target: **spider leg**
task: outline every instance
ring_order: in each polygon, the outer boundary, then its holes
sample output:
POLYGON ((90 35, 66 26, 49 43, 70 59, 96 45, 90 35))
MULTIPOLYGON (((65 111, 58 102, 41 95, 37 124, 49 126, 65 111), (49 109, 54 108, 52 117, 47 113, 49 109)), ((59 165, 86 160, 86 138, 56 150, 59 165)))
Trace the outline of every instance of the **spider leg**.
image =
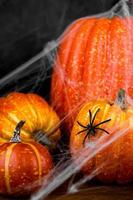
POLYGON ((91 110, 89 110, 90 122, 90 127, 92 123, 92 115, 91 110))
POLYGON ((89 143, 91 138, 89 133, 90 133, 90 131, 89 130, 88 134, 87 132, 89 143))
POLYGON ((82 125, 78 120, 77 122, 80 126, 84 128, 88 128, 89 127, 82 125))
POLYGON ((77 135, 87 130, 87 128, 83 130, 78 132, 78 133, 75 134, 77 135))
POLYGON ((89 135, 90 138, 90 130, 89 130, 84 138, 83 143, 83 147, 85 143, 85 141, 89 135))
POLYGON ((108 135, 109 133, 109 132, 102 128, 97 128, 99 127, 95 128, 95 129, 99 130, 98 129, 103 131, 107 133, 108 135))
POLYGON ((97 124, 93 127, 95 128, 100 125, 105 123, 111 121, 111 119, 106 119, 108 120, 103 121, 98 124, 97 124))
POLYGON ((94 115, 94 116, 91 123, 93 125, 95 119, 97 114, 100 110, 100 108, 98 108, 94 115))

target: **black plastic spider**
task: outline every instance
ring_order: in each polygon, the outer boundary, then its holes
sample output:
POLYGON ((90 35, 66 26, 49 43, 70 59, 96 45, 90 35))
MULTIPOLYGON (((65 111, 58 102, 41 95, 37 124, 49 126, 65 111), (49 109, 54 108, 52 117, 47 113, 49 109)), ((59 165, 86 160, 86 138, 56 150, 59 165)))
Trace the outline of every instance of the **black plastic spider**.
POLYGON ((90 110, 89 111, 90 121, 88 125, 86 126, 82 125, 78 120, 77 122, 80 126, 84 128, 84 130, 78 132, 77 135, 83 132, 87 131, 86 135, 85 136, 83 141, 83 145, 84 145, 87 138, 87 136, 90 141, 90 137, 91 135, 94 136, 96 135, 96 130, 100 130, 106 132, 108 135, 109 133, 109 132, 102 128, 98 127, 100 125, 108 122, 112 119, 108 119, 99 123, 95 125, 94 124, 95 119, 97 114, 100 110, 100 109, 99 107, 94 115, 94 116, 92 119, 92 114, 90 110))

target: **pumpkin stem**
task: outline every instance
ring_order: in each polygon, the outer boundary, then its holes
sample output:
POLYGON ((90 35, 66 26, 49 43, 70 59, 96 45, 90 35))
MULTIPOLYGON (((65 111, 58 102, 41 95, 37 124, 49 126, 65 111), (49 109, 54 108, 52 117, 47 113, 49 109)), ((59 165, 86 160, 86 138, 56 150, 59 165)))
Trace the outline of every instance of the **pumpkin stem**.
POLYGON ((119 89, 117 97, 115 103, 120 106, 121 109, 123 110, 127 109, 126 97, 126 93, 124 89, 119 89))
POLYGON ((17 124, 13 134, 13 136, 10 141, 11 142, 16 143, 20 143, 21 142, 20 135, 21 128, 22 128, 25 122, 26 121, 21 120, 23 121, 21 121, 17 124))

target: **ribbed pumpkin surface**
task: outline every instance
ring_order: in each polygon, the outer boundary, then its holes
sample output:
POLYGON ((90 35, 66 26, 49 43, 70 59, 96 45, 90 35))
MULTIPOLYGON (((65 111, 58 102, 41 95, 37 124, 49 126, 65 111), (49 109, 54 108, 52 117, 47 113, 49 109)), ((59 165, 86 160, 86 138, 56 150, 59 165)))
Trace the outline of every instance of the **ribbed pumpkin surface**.
POLYGON ((72 130, 70 138, 70 148, 72 156, 74 161, 77 162, 77 158, 81 158, 76 165, 82 163, 84 159, 92 153, 96 152, 92 158, 87 160, 82 170, 85 174, 89 175, 94 173, 99 180, 108 183, 116 182, 121 183, 125 183, 133 181, 133 124, 133 119, 131 118, 133 115, 133 107, 129 107, 128 106, 126 110, 122 110, 119 105, 115 104, 110 104, 105 100, 97 100, 95 101, 91 101, 85 104, 79 112, 75 120, 72 130), (86 138, 87 130, 83 126, 91 125, 89 121, 93 122, 93 127, 96 126, 95 133, 90 132, 86 138), (111 120, 98 126, 97 125, 102 122, 108 119, 111 120), (83 148, 88 145, 87 151, 83 153, 83 148), (121 130, 124 130, 122 135, 120 136, 121 130), (91 117, 90 119, 89 110, 91 111, 91 117), (84 140, 86 136, 85 144, 83 145, 84 140), (104 130, 108 131, 108 135, 105 131, 104 130), (95 174, 96 169, 98 173, 95 174), (95 119, 93 118, 95 114, 95 119), (99 112, 96 111, 99 109, 99 112), (79 122, 80 124, 76 123, 79 122))
MULTIPOLYGON (((54 130, 57 125, 59 125, 59 119, 57 115, 54 111, 43 98, 36 94, 30 93, 26 94, 17 92, 12 92, 5 97, 1 97, 0 100, 0 142, 4 142, 10 140, 16 124, 22 120, 27 121, 22 129, 21 134, 22 141, 26 141, 33 140, 34 136, 37 132, 41 131, 45 134, 49 134, 50 131, 54 130)), ((57 128, 50 137, 50 138, 53 143, 54 146, 60 137, 60 132, 59 128, 57 128)))
POLYGON ((65 120, 66 126, 70 130, 72 126, 75 116, 81 105, 85 102, 89 100, 96 99, 99 97, 104 97, 110 100, 114 100, 119 89, 119 88, 123 88, 130 97, 133 97, 133 18, 126 18, 114 17, 110 19, 106 18, 83 18, 78 20, 71 25, 66 31, 63 36, 62 41, 58 49, 57 55, 53 71, 52 80, 51 93, 52 103, 55 109, 61 118, 62 118, 68 115, 69 117, 65 120))
POLYGON ((34 142, 30 142, 26 143, 5 143, 0 146, 0 193, 7 195, 23 195, 30 194, 34 191, 41 187, 45 178, 53 167, 52 159, 49 152, 48 152, 47 148, 46 148, 39 144, 34 142))

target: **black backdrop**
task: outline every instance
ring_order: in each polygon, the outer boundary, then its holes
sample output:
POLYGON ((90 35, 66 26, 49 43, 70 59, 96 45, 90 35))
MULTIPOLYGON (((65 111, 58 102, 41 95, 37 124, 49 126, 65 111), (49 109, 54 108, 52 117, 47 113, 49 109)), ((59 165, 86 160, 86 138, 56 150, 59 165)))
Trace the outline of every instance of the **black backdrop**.
POLYGON ((110 9, 118 0, 24 0, 0 0, 0 78, 4 76, 10 72, 21 64, 28 60, 42 50, 45 44, 49 41, 56 39, 61 34, 68 24, 69 24, 74 20, 80 17, 93 14, 104 12, 110 9))

